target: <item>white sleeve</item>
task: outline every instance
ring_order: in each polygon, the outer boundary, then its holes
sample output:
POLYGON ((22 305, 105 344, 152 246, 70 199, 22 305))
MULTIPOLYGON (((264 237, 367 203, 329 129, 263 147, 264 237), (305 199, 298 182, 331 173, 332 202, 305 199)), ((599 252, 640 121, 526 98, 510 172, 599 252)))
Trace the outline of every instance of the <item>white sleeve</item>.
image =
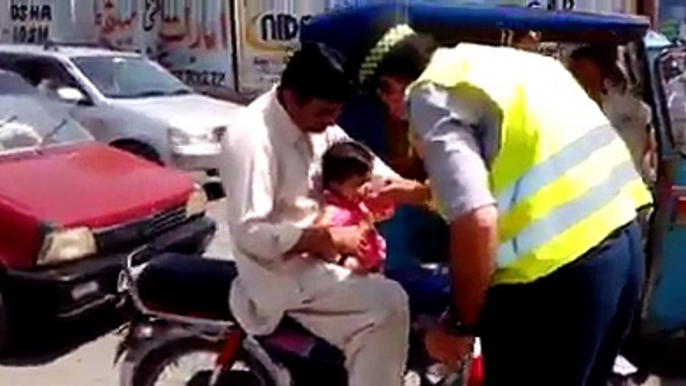
POLYGON ((268 260, 278 259, 295 246, 302 234, 302 229, 289 222, 276 222, 272 220, 275 200, 276 172, 277 174, 276 159, 267 135, 261 136, 250 129, 241 127, 236 127, 223 136, 219 170, 226 194, 228 209, 228 221, 232 237, 238 248, 247 254, 257 258, 268 260))

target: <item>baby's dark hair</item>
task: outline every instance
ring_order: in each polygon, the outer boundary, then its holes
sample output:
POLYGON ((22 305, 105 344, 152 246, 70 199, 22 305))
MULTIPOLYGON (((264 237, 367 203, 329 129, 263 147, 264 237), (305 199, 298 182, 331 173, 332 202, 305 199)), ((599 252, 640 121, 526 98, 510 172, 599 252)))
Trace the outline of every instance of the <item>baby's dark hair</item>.
POLYGON ((322 185, 325 190, 331 189, 332 183, 341 183, 355 176, 363 176, 368 174, 372 171, 374 159, 373 155, 369 149, 361 143, 353 141, 342 141, 334 144, 326 150, 322 158, 322 185))

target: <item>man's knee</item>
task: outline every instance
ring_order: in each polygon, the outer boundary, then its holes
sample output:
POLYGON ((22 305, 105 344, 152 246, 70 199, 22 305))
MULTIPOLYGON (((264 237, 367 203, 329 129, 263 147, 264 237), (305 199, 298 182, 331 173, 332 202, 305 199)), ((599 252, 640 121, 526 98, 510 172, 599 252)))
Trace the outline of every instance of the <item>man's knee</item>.
POLYGON ((380 324, 406 324, 409 320, 409 302, 407 294, 399 283, 385 279, 378 281, 375 287, 372 306, 375 308, 374 312, 377 316, 377 322, 380 324))

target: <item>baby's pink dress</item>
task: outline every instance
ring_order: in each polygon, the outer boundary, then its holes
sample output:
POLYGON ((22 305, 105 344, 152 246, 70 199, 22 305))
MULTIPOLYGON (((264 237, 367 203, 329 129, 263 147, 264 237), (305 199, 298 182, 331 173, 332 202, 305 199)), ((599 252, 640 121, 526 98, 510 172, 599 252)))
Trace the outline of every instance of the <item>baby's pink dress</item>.
POLYGON ((386 243, 374 226, 375 216, 370 210, 364 201, 352 201, 332 194, 327 192, 324 196, 324 202, 332 211, 329 225, 336 226, 354 226, 363 223, 367 223, 372 226, 365 240, 369 247, 362 256, 357 256, 360 263, 364 268, 371 270, 380 270, 386 257, 386 243))

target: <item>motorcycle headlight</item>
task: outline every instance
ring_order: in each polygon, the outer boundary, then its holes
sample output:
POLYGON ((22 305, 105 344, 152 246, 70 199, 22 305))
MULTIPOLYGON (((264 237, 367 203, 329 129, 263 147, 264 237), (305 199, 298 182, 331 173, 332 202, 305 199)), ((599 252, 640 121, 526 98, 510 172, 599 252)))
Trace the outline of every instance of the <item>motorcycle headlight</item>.
POLYGON ((186 131, 176 128, 169 128, 168 133, 169 139, 172 145, 176 147, 181 146, 197 144, 210 143, 216 143, 215 133, 213 131, 209 131, 205 133, 190 133, 186 131))
POLYGON ((52 231, 46 235, 40 252, 38 257, 37 264, 42 265, 52 264, 76 260, 80 259, 89 255, 94 254, 97 250, 96 240, 92 232, 87 227, 78 227, 80 228, 62 229, 52 231))
POLYGON ((195 185, 195 189, 190 195, 186 203, 186 217, 191 217, 205 213, 207 201, 207 197, 203 188, 199 185, 195 185))

